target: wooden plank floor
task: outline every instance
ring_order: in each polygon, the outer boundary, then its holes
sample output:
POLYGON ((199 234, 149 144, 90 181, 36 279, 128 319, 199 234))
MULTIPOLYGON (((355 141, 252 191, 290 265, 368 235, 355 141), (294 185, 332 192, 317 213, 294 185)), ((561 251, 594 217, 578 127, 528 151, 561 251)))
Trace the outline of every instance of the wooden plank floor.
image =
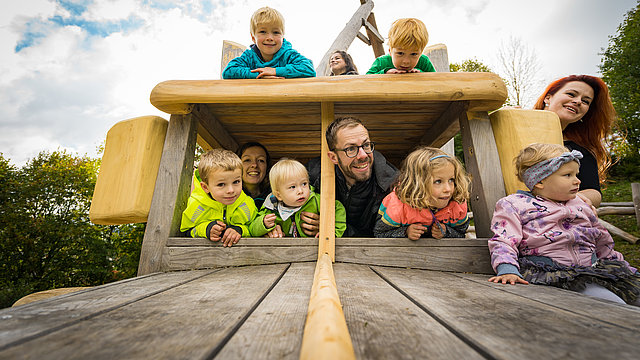
MULTIPOLYGON (((152 274, 0 311, 0 359, 27 358, 50 359, 174 358, 197 359, 297 359, 299 356, 315 262, 303 262, 152 274)), ((334 266, 336 282, 356 356, 360 359, 397 358, 438 359, 636 359, 640 353, 640 344, 637 340, 640 323, 640 308, 619 305, 551 287, 535 286, 509 286, 487 282, 488 275, 468 274, 337 262, 334 266)))

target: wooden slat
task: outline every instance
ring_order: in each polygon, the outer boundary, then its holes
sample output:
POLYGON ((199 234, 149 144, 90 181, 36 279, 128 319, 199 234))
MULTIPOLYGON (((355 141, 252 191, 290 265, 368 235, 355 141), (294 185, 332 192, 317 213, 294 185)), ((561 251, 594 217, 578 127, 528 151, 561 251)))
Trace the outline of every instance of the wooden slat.
POLYGON ((451 102, 449 106, 433 124, 426 133, 421 140, 420 143, 435 147, 439 147, 445 144, 459 132, 460 126, 458 119, 461 113, 465 111, 465 109, 468 104, 464 102, 451 102))
POLYGON ((640 183, 633 183, 631 184, 632 190, 632 199, 633 201, 637 224, 638 228, 640 228, 640 183))
POLYGON ((300 352, 304 325, 306 317, 313 278, 315 263, 295 263, 290 267, 282 278, 270 293, 234 335, 216 357, 216 359, 298 359, 300 352))
POLYGON ((332 260, 326 252, 318 260, 315 270, 313 283, 311 292, 300 355, 300 359, 325 359, 329 360, 340 359, 356 359, 351 340, 344 317, 338 294, 332 267, 332 260))
POLYGON ((469 203, 474 215, 476 232, 479 237, 492 237, 493 233, 490 228, 491 220, 496 202, 505 195, 504 183, 501 172, 497 170, 500 165, 500 161, 497 151, 496 145, 488 115, 480 112, 467 112, 459 116, 466 168, 472 178, 472 185, 469 203))
MULTIPOLYGON (((165 291, 177 286, 211 273, 212 270, 183 273, 156 274, 130 279, 44 300, 13 308, 8 308, 0 311, 0 351, 32 339, 36 339, 50 333, 55 332, 95 316, 112 311, 128 304, 165 291)), ((5 358, 1 351, 0 358, 5 358)))
POLYGON ((318 262, 325 252, 334 262, 335 258, 335 167, 327 155, 330 150, 324 135, 328 127, 334 121, 334 108, 333 103, 329 102, 321 102, 322 122, 322 129, 321 133, 316 135, 321 137, 322 146, 321 151, 321 180, 320 221, 319 237, 318 262))
POLYGON ((190 191, 192 178, 196 139, 197 122, 195 118, 190 115, 172 115, 168 127, 159 168, 142 246, 138 270, 138 275, 142 275, 162 271, 162 255, 168 237, 178 235, 182 212, 186 206, 190 191))
MULTIPOLYGON (((446 273, 420 270, 398 269, 375 267, 374 269, 392 284, 410 297, 426 311, 436 317, 452 331, 488 358, 515 359, 549 359, 553 358, 598 359, 618 359, 635 358, 640 350, 640 345, 637 341, 637 332, 584 315, 578 314, 494 287, 490 287, 446 273)), ((576 293, 557 291, 555 297, 557 302, 572 302, 577 297, 588 298, 576 293)), ((532 296, 538 287, 531 285, 526 289, 532 296)), ((634 311, 629 315, 636 317, 638 313, 634 311)), ((590 299, 594 303, 600 303, 595 299, 590 299)))
POLYGON ((163 256, 164 268, 170 271, 213 268, 218 267, 275 264, 294 262, 316 261, 317 257, 317 247, 303 246, 243 247, 238 247, 234 246, 230 248, 218 246, 216 247, 166 247, 163 256))
POLYGON ((211 145, 216 144, 220 147, 236 152, 240 145, 232 135, 228 133, 224 126, 219 122, 206 105, 197 104, 199 105, 194 106, 192 113, 198 121, 198 135, 207 141, 211 145))
POLYGON ((463 359, 478 359, 483 357, 383 280, 367 266, 337 263, 334 265, 337 286, 342 301, 344 314, 352 339, 356 357, 360 359, 400 359, 404 358, 463 359))
POLYGON ((117 309, 80 322, 66 328, 10 348, 0 354, 1 358, 104 359, 121 358, 125 359, 140 358, 199 358, 212 357, 241 325, 283 274, 288 265, 270 265, 258 267, 227 268, 155 295, 131 303, 117 309))
POLYGON ((283 81, 278 79, 212 80, 175 80, 162 82, 153 89, 151 95, 151 103, 160 110, 172 114, 188 114, 191 110, 191 104, 203 103, 212 104, 262 104, 266 109, 273 103, 287 102, 291 103, 328 102, 352 102, 365 101, 369 102, 408 101, 470 101, 469 110, 476 111, 494 110, 502 105, 507 96, 506 86, 498 75, 491 73, 457 72, 459 73, 434 73, 344 76, 315 78, 287 79, 283 81))
POLYGON ((502 284, 497 284, 487 281, 490 276, 475 274, 454 274, 455 276, 473 281, 479 284, 493 288, 501 291, 505 291, 534 300, 578 314, 623 327, 631 331, 637 331, 640 324, 640 308, 632 306, 614 304, 608 301, 598 299, 588 296, 578 296, 573 292, 549 286, 528 286, 524 285, 506 286, 502 284), (558 300, 558 293, 565 293, 572 296, 572 300, 568 302, 558 300))

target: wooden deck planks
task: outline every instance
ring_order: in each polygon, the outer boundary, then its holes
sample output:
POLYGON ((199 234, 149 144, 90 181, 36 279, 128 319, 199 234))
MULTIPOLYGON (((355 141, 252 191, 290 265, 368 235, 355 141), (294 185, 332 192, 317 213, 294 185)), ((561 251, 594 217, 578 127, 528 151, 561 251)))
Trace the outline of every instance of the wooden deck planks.
POLYGON ((72 325, 101 313, 105 313, 119 308, 128 304, 165 291, 213 272, 212 270, 203 271, 164 273, 166 274, 155 274, 96 287, 82 291, 48 299, 13 308, 8 308, 0 311, 0 351, 16 343, 23 342, 72 325))
POLYGON ((483 357, 382 279, 367 266, 350 264, 335 263, 334 268, 338 289, 357 358, 362 359, 427 359, 431 358, 448 359, 477 359, 483 357))
MULTIPOLYGON (((461 337, 492 359, 580 359, 635 358, 640 351, 636 332, 597 319, 591 316, 568 311, 539 301, 464 279, 452 274, 431 271, 374 267, 376 271, 419 304, 426 311, 433 314, 461 337)), ((578 296, 587 301, 582 295, 564 291, 556 291, 553 304, 575 301, 578 296)), ((532 286, 528 289, 531 296, 537 289, 532 286)), ((590 299, 596 304, 600 300, 590 299)))
POLYGON ((240 325, 287 269, 288 265, 268 265, 257 267, 226 268, 168 290, 94 317, 52 333, 10 348, 0 354, 1 358, 15 358, 19 357, 69 359, 155 358, 199 358, 208 357, 219 348, 240 325))
POLYGON ((315 262, 292 264, 283 277, 224 347, 216 357, 216 359, 256 359, 260 358, 273 359, 295 359, 299 357, 303 331, 314 273, 315 262))

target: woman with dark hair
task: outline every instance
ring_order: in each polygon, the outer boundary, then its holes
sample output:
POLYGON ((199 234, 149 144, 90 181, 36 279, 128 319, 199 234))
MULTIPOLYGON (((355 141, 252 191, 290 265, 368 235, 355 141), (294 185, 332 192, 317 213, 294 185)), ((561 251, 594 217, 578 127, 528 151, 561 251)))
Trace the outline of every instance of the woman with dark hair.
POLYGON ((602 199, 600 185, 606 178, 607 171, 613 162, 605 147, 607 138, 616 119, 616 113, 610 98, 608 88, 604 81, 597 77, 586 75, 572 75, 556 80, 550 84, 534 105, 534 109, 554 111, 559 117, 564 136, 564 145, 570 149, 580 151, 584 157, 581 161, 578 178, 581 180, 579 196, 589 204, 598 207, 602 199))
POLYGON ((357 69, 350 55, 344 51, 338 50, 333 52, 330 58, 329 62, 329 66, 331 70, 330 76, 343 75, 358 75, 357 69))
POLYGON ((254 199, 256 207, 260 209, 266 197, 271 191, 269 183, 268 173, 271 165, 271 158, 265 146, 257 142, 248 142, 241 146, 236 154, 241 158, 243 169, 243 191, 248 195, 254 199))

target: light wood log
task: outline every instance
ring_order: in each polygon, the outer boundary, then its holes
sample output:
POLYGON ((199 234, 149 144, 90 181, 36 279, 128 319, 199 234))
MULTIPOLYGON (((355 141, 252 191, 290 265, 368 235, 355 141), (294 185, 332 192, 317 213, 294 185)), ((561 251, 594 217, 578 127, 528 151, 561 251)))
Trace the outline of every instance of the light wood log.
POLYGON ((195 103, 224 104, 257 104, 262 108, 272 107, 275 111, 274 103, 315 103, 325 101, 355 103, 359 102, 386 103, 397 101, 407 102, 416 101, 426 102, 443 101, 470 101, 470 111, 489 111, 501 107, 507 96, 506 86, 498 75, 490 73, 457 72, 455 73, 434 73, 366 75, 291 79, 284 81, 276 79, 214 80, 175 80, 162 82, 155 86, 151 94, 151 103, 160 110, 172 114, 188 114, 195 103))
POLYGON ((631 201, 632 202, 602 202, 600 203, 600 207, 605 207, 609 206, 618 207, 633 207, 634 205, 635 204, 631 201))
MULTIPOLYGON (((383 36, 377 31, 377 26, 375 16, 372 11, 367 18, 365 24, 367 34, 370 41, 370 45, 372 46, 375 58, 379 57, 385 54, 385 50, 383 46, 384 40, 383 36)), ((367 70, 362 69, 363 74, 367 70)), ((361 4, 362 3, 367 0, 361 0, 361 4)))
POLYGON ((334 120, 334 107, 332 102, 321 102, 321 112, 322 130, 319 135, 322 139, 321 160, 321 183, 320 222, 319 237, 318 260, 323 254, 327 253, 333 262, 335 259, 335 167, 328 157, 329 147, 327 143, 325 134, 328 127, 334 120))
POLYGON ((611 206, 601 206, 596 209, 597 210, 597 214, 598 216, 609 215, 634 215, 635 211, 634 207, 611 206))
POLYGON ((635 212, 637 223, 638 228, 640 229, 640 183, 633 183, 631 184, 632 190, 632 196, 635 212))
POLYGON ((138 275, 142 275, 162 271, 162 256, 169 236, 176 236, 179 232, 182 212, 186 206, 191 187, 191 182, 194 169, 194 160, 196 139, 197 121, 195 117, 190 115, 172 115, 169 124, 165 141, 150 211, 142 246, 138 271, 138 275))
POLYGON ((118 122, 108 131, 99 174, 96 183, 89 214, 91 221, 96 224, 109 225, 146 222, 148 217, 166 135, 168 125, 168 121, 158 116, 144 116, 118 122))
POLYGON ((478 237, 491 238, 493 234, 490 228, 491 220, 495 207, 496 202, 505 195, 504 183, 500 171, 498 171, 499 157, 497 152, 496 145, 488 115, 480 112, 467 112, 460 115, 460 123, 465 161, 465 165, 472 178, 472 185, 469 202, 474 215, 474 221, 478 237))
POLYGON ((446 45, 442 44, 435 44, 426 47, 423 52, 424 55, 428 56, 433 65, 437 72, 450 72, 449 65, 448 55, 448 51, 446 45))
POLYGON ((340 359, 355 359, 355 355, 349 332, 346 324, 335 281, 332 265, 332 260, 328 254, 322 254, 317 263, 310 297, 301 350, 300 359, 325 359, 329 360, 340 359))
POLYGON ((638 237, 636 237, 633 235, 628 233, 609 223, 601 219, 598 219, 599 221, 611 234, 619 236, 628 242, 632 244, 634 244, 638 241, 638 237))
POLYGON ((367 1, 359 7, 347 23, 344 28, 338 35, 328 50, 323 56, 316 69, 317 76, 326 76, 330 74, 330 70, 328 66, 329 59, 332 53, 337 50, 346 51, 357 36, 363 24, 363 19, 367 18, 371 12, 374 6, 373 1, 367 1))
POLYGON ((529 191, 524 184, 517 179, 514 159, 521 150, 532 143, 540 143, 563 144, 562 130, 558 116, 552 111, 513 109, 500 109, 490 115, 491 124, 498 152, 506 193, 512 194, 519 190, 529 191))

